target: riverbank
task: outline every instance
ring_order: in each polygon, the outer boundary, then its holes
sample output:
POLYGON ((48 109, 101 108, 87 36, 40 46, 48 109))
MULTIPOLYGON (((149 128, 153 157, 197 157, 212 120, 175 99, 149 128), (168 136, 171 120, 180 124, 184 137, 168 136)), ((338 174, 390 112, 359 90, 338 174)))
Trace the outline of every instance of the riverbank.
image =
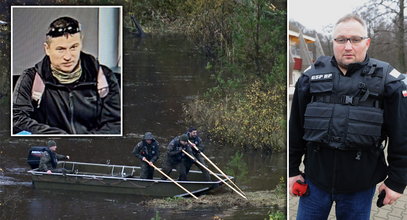
MULTIPOLYGON (((264 210, 262 214, 258 213, 259 216, 266 216, 265 219, 285 219, 287 206, 286 195, 283 190, 263 190, 265 191, 247 192, 246 193, 247 200, 232 192, 210 195, 204 195, 200 196, 198 201, 192 198, 174 198, 156 199, 140 202, 139 205, 148 208, 152 208, 159 212, 165 212, 170 211, 174 214, 195 210, 218 210, 217 214, 220 210, 226 216, 234 218, 243 214, 238 212, 241 210, 257 210, 255 211, 264 210)), ((213 219, 223 219, 223 217, 218 214, 210 216, 213 219)))
POLYGON ((210 208, 225 209, 234 207, 241 208, 246 208, 277 207, 279 209, 286 210, 286 197, 285 193, 280 193, 275 190, 263 190, 265 191, 247 192, 245 193, 247 200, 234 193, 230 192, 220 194, 208 195, 204 195, 200 196, 198 200, 190 198, 176 198, 154 199, 140 202, 140 205, 148 207, 152 207, 164 209, 171 209, 176 208, 183 211, 188 210, 200 208, 210 208))

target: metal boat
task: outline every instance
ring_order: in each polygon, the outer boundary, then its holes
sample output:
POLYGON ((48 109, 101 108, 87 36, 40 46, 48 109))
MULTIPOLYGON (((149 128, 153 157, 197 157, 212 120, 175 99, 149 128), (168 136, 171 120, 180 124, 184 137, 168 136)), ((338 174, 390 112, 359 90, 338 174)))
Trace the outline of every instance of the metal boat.
MULTIPOLYGON (((65 174, 61 173, 56 173, 48 174, 37 169, 29 170, 32 176, 32 180, 34 188, 43 189, 57 189, 70 190, 85 191, 139 195, 161 197, 177 197, 190 196, 185 191, 169 180, 162 180, 161 175, 156 171, 153 179, 139 179, 141 168, 137 166, 115 165, 77 162, 61 161, 58 164, 58 168, 66 168, 69 172, 65 174)), ((195 195, 199 195, 214 189, 223 184, 221 181, 205 181, 201 171, 191 170, 188 175, 188 181, 176 181, 195 195)), ((176 180, 177 171, 173 170, 171 177, 176 180)), ((228 181, 223 175, 216 174, 225 181, 228 181)), ((229 179, 234 179, 230 175, 229 179)))

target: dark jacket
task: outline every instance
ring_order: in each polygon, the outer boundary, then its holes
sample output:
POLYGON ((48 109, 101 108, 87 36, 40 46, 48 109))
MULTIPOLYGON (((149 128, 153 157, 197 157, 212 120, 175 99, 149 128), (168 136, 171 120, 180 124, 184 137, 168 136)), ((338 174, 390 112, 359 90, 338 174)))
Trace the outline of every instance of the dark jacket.
POLYGON ((41 157, 39 166, 38 170, 46 172, 46 171, 55 169, 57 166, 58 159, 59 160, 67 159, 67 157, 63 155, 58 154, 49 150, 45 151, 44 150, 42 157, 41 157))
POLYGON ((181 151, 184 150, 191 155, 192 155, 192 151, 190 146, 188 145, 190 144, 185 145, 185 146, 180 143, 179 138, 180 137, 176 137, 170 142, 167 148, 167 159, 172 163, 178 163, 184 160, 190 158, 181 151))
POLYGON ((382 108, 384 112, 383 118, 382 131, 383 138, 389 137, 388 154, 388 158, 389 165, 386 164, 383 150, 374 146, 362 150, 359 159, 357 159, 359 150, 343 150, 326 147, 321 143, 307 142, 304 139, 304 115, 309 104, 311 103, 309 71, 319 71, 314 67, 319 65, 324 67, 332 65, 334 71, 331 73, 340 78, 338 83, 334 85, 333 93, 341 86, 340 82, 350 82, 356 74, 361 74, 370 61, 369 57, 362 63, 350 64, 346 75, 342 74, 337 66, 336 60, 333 57, 327 60, 326 57, 322 63, 320 58, 311 69, 307 69, 297 82, 292 102, 291 112, 289 124, 289 177, 300 175, 299 167, 304 154, 305 174, 306 178, 310 179, 315 185, 328 192, 335 193, 349 193, 364 190, 374 186, 386 178, 385 183, 388 187, 397 192, 402 193, 407 183, 407 99, 403 95, 406 89, 405 85, 401 81, 403 78, 396 70, 391 67, 387 70, 379 70, 385 72, 384 90, 382 99, 382 108))
POLYGON ((72 84, 64 85, 59 83, 57 79, 52 76, 49 57, 45 55, 44 59, 33 67, 24 71, 19 78, 16 84, 13 97, 13 133, 17 133, 24 130, 36 134, 119 134, 121 117, 120 108, 120 91, 118 81, 112 71, 108 68, 99 64, 93 56, 86 54, 82 52, 80 56, 81 61, 82 73, 81 78, 72 84), (46 86, 39 106, 32 98, 32 92, 33 82, 37 71, 46 86), (109 87, 109 92, 106 96, 101 98, 97 90, 97 81, 98 71, 101 66, 109 87))
MULTIPOLYGON (((202 139, 198 136, 197 136, 194 138, 191 134, 190 136, 190 132, 188 132, 186 133, 189 139, 189 141, 190 141, 196 145, 201 152, 204 152, 205 148, 204 144, 202 143, 202 139)), ((199 152, 195 150, 195 148, 191 147, 191 148, 193 152, 195 157, 198 153, 199 152)))
POLYGON ((144 140, 140 141, 134 148, 132 153, 138 158, 141 160, 144 157, 148 160, 153 163, 158 160, 160 154, 159 147, 159 142, 153 139, 151 144, 149 144, 144 140))

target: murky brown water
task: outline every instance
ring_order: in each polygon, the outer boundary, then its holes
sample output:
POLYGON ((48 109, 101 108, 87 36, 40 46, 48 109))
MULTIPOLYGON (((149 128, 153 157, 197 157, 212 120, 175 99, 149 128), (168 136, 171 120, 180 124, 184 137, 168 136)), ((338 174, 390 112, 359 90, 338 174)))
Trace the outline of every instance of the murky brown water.
MULTIPOLYGON (((205 68, 207 62, 203 56, 195 52, 192 46, 183 36, 151 36, 141 39, 124 35, 124 78, 123 82, 124 96, 124 136, 105 138, 55 138, 59 146, 58 153, 69 155, 73 161, 104 163, 108 160, 113 164, 139 165, 138 161, 131 155, 132 148, 145 131, 152 131, 162 145, 167 145, 171 138, 184 132, 190 125, 182 116, 182 106, 204 92, 206 88, 211 87, 210 73, 205 68)), ((29 146, 44 145, 46 138, 11 138, 9 129, 10 117, 10 103, 0 106, 1 115, 0 123, 0 219, 152 219, 158 210, 161 219, 211 219, 215 216, 220 216, 225 219, 264 219, 269 208, 246 209, 207 209, 183 211, 141 207, 138 202, 152 198, 136 196, 81 192, 45 190, 39 190, 31 188, 31 179, 27 172, 29 168, 26 161, 29 146)), ((282 176, 286 177, 286 154, 266 154, 259 152, 245 152, 240 162, 248 173, 240 178, 237 183, 244 191, 270 190, 274 188, 282 176)), ((204 131, 201 135, 206 145, 206 154, 220 167, 224 169, 237 151, 230 146, 221 146, 210 143, 204 131)), ((8 60, 0 60, 2 65, 9 65, 8 60)))

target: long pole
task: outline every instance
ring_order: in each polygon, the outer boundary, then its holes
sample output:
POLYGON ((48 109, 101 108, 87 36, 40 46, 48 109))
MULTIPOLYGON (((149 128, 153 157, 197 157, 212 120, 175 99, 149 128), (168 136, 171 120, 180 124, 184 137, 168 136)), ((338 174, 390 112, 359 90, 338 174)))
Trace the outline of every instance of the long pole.
POLYGON ((210 160, 203 152, 199 150, 195 144, 188 140, 189 144, 193 146, 209 163, 214 167, 229 181, 243 194, 245 195, 245 194, 225 173, 210 160))
POLYGON ((183 153, 189 157, 200 166, 207 170, 209 172, 214 176, 217 178, 230 188, 242 197, 246 199, 247 201, 247 197, 245 196, 230 185, 217 175, 212 171, 197 160, 194 157, 184 150, 182 150, 183 153))
POLYGON ((146 162, 156 170, 158 171, 167 178, 178 186, 190 195, 196 199, 198 199, 198 197, 197 197, 189 191, 184 187, 178 183, 162 171, 158 168, 151 162, 147 160, 146 162))

